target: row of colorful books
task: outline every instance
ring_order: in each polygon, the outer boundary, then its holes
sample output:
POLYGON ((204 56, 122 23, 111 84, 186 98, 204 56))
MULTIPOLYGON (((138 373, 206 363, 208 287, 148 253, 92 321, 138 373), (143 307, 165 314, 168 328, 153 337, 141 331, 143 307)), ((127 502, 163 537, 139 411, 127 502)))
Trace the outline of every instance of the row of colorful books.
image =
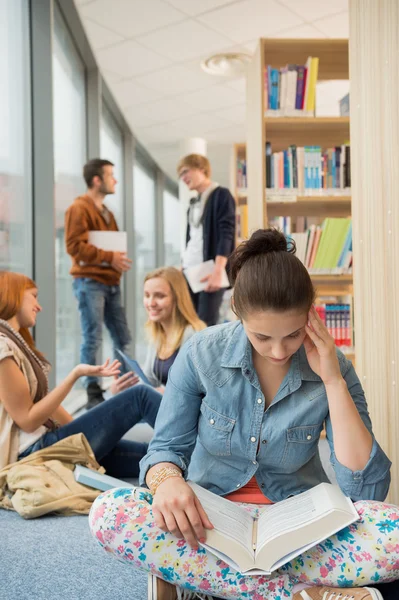
POLYGON ((270 142, 266 142, 266 187, 275 191, 286 190, 295 190, 305 193, 310 190, 315 191, 326 191, 347 190, 351 187, 350 164, 350 144, 345 144, 322 151, 321 146, 309 146, 299 147, 293 144, 286 150, 274 153, 270 142))
POLYGON ((338 347, 352 347, 352 330, 351 309, 350 304, 318 304, 315 307, 318 314, 326 326, 330 334, 338 347))
POLYGON ((314 116, 315 106, 316 85, 318 74, 319 58, 315 57, 309 57, 305 65, 289 64, 279 69, 271 67, 270 65, 265 68, 265 111, 266 115, 275 116, 314 116))
POLYGON ((296 242, 296 255, 306 267, 311 274, 343 274, 351 272, 352 262, 352 222, 350 218, 326 218, 321 225, 311 225, 307 231, 303 232, 296 232, 288 235, 296 242))

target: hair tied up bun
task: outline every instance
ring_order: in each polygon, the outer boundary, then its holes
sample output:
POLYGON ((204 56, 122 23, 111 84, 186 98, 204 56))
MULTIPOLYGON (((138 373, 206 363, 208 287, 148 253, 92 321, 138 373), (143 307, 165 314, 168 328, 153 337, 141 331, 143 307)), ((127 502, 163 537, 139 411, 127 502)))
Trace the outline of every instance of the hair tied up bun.
POLYGON ((234 259, 230 261, 230 272, 233 283, 234 282, 243 264, 250 259, 258 256, 275 252, 287 252, 294 255, 296 251, 295 241, 291 238, 287 239, 281 231, 273 228, 268 229, 260 229, 254 232, 251 237, 240 244, 236 249, 234 253, 234 259))

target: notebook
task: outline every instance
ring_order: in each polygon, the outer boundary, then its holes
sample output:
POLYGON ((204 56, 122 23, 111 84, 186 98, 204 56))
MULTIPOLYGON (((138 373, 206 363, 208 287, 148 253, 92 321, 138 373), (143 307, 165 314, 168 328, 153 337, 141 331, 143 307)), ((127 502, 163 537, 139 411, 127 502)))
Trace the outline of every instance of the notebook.
POLYGON ((120 350, 116 350, 124 364, 125 368, 129 371, 133 371, 140 379, 143 383, 152 387, 153 387, 137 361, 128 357, 125 353, 120 350))
MULTIPOLYGON (((214 260, 209 260, 202 263, 188 268, 184 270, 184 274, 188 282, 193 293, 197 293, 202 291, 207 287, 207 282, 201 282, 201 279, 206 276, 211 274, 214 268, 215 264, 214 260)), ((222 279, 222 283, 221 287, 226 288, 230 287, 230 284, 227 275, 226 271, 224 269, 222 279)))
POLYGON ((102 474, 81 465, 76 465, 74 471, 74 476, 76 481, 89 487, 103 491, 106 491, 113 488, 135 488, 132 484, 105 474, 102 474))

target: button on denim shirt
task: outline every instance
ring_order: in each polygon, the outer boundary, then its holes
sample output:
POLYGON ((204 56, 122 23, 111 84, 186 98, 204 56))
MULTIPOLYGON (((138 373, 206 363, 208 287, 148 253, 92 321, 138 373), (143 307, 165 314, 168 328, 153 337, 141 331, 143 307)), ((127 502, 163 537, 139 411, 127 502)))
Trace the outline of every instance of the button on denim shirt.
MULTIPOLYGON (((160 462, 174 463, 183 470, 184 476, 219 495, 225 495, 244 486, 254 475, 263 493, 272 501, 276 502, 309 489, 321 482, 329 481, 321 463, 318 447, 319 438, 325 422, 330 452, 330 458, 339 486, 345 494, 354 500, 366 499, 384 500, 390 484, 390 462, 374 438, 369 459, 363 470, 353 472, 338 461, 335 455, 333 434, 326 391, 321 378, 312 371, 302 346, 292 357, 289 370, 270 406, 265 410, 265 401, 252 360, 252 348, 241 323, 237 321, 204 330, 193 336, 181 349, 171 370, 155 426, 155 433, 146 455, 141 461, 140 483, 144 485, 147 469, 160 462)), ((363 390, 351 363, 337 350, 341 372, 352 398, 367 429, 372 432, 371 423, 363 390)))

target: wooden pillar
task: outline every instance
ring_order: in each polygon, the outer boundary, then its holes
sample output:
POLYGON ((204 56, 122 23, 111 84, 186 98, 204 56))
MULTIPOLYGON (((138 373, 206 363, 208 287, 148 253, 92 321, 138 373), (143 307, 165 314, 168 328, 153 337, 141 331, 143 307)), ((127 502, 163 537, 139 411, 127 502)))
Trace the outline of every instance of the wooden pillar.
POLYGON ((389 500, 399 504, 399 4, 398 0, 349 0, 350 35, 350 115, 353 231, 356 365, 359 376, 365 389, 376 437, 392 461, 392 481, 389 500))

